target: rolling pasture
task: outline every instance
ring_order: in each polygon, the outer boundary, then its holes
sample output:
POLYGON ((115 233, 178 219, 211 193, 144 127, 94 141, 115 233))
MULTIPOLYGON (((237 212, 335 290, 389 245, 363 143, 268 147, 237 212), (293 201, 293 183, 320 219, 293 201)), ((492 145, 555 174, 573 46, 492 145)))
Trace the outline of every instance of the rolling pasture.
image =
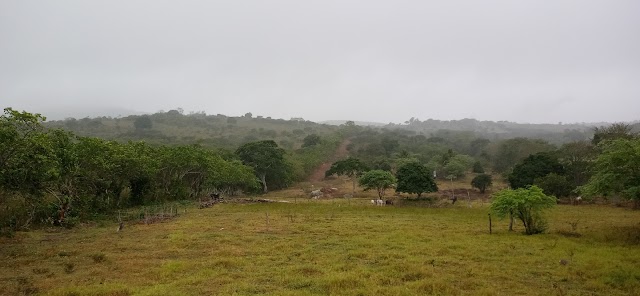
POLYGON ((80 226, 70 230, 58 228, 19 233, 13 238, 1 238, 0 295, 256 295, 554 295, 639 295, 640 288, 640 211, 601 205, 559 206, 549 212, 549 231, 544 235, 522 236, 522 227, 516 224, 514 233, 508 231, 508 220, 493 220, 493 235, 488 232, 488 204, 479 199, 469 205, 464 199, 452 206, 448 202, 402 201, 393 206, 376 207, 370 204, 368 198, 311 200, 294 197, 295 191, 270 194, 289 203, 226 203, 203 209, 187 205, 175 219, 155 224, 128 223, 119 233, 115 221, 80 226))

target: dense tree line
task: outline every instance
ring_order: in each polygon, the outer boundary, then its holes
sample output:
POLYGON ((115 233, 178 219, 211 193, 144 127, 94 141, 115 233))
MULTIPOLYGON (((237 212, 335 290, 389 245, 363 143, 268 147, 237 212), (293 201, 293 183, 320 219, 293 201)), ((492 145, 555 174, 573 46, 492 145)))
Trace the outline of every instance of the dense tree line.
MULTIPOLYGON (((88 219, 96 215, 108 214, 120 208, 175 200, 194 199, 205 197, 212 193, 265 192, 269 189, 280 189, 305 178, 320 164, 330 157, 342 140, 341 135, 325 136, 314 134, 299 133, 302 148, 285 150, 273 140, 258 140, 240 145, 233 151, 195 143, 183 145, 165 145, 140 141, 119 141, 75 135, 71 132, 45 125, 43 116, 6 108, 0 119, 0 228, 20 229, 35 223, 50 223, 70 225, 79 220, 88 219)), ((138 117, 132 122, 139 134, 149 136, 154 125, 173 119, 185 117, 178 110, 165 113, 138 117)))
POLYGON ((258 186, 253 168, 245 165, 233 154, 204 148, 198 145, 171 146, 151 146, 143 142, 122 143, 89 137, 80 137, 59 129, 47 129, 42 126, 43 116, 17 111, 7 108, 0 119, 0 227, 18 229, 27 227, 33 223, 45 223, 68 224, 79 219, 87 219, 93 215, 108 213, 123 207, 173 200, 200 198, 214 192, 226 192, 230 194, 253 189, 258 186))
POLYGON ((397 191, 419 195, 437 190, 433 178, 459 179, 472 172, 479 174, 472 185, 483 192, 492 182, 491 175, 500 174, 508 180, 513 189, 536 185, 546 194, 558 197, 581 194, 620 195, 639 201, 637 171, 638 137, 632 126, 620 124, 594 128, 592 140, 568 142, 559 147, 543 140, 530 138, 490 139, 471 131, 437 130, 427 135, 408 129, 376 128, 357 126, 352 121, 334 129, 301 120, 289 121, 255 118, 249 112, 242 117, 210 116, 199 113, 185 115, 176 110, 120 119, 93 119, 71 120, 45 125, 43 116, 7 109, 0 118, 0 227, 20 228, 36 222, 67 223, 124 207, 173 200, 198 198, 213 192, 265 191, 287 187, 293 182, 303 180, 320 164, 330 157, 344 138, 350 139, 349 151, 352 158, 334 163, 327 175, 347 175, 355 179, 372 170, 367 178, 360 178, 363 186, 377 189, 381 195, 388 186, 397 186, 397 191), (102 130, 113 126, 146 142, 123 141, 126 137, 117 140, 76 135, 56 127, 102 130), (193 125, 210 134, 224 134, 226 138, 196 139, 181 137, 180 146, 164 133, 168 130, 190 129, 193 125), (279 130, 262 128, 267 127, 287 126, 279 130), (232 147, 228 151, 219 147, 232 147))
MULTIPOLYGON (((448 179, 460 178, 472 172, 477 174, 471 185, 484 192, 493 181, 491 175, 502 175, 513 189, 535 185, 542 189, 546 195, 561 197, 584 195, 620 195, 640 200, 635 192, 640 181, 634 174, 636 170, 622 162, 634 164, 640 152, 634 149, 639 141, 638 133, 633 126, 621 123, 593 128, 591 141, 573 141, 557 146, 541 139, 521 138, 488 140, 468 131, 439 130, 427 136, 407 129, 368 128, 356 126, 352 124, 343 126, 343 132, 348 133, 353 143, 348 147, 352 156, 369 169, 380 169, 403 175, 407 172, 400 169, 411 163, 419 163, 438 178, 448 179), (616 166, 609 165, 617 162, 616 166)), ((397 175, 400 185, 402 178, 397 175)))
POLYGON ((335 133, 338 127, 310 122, 300 118, 292 118, 291 120, 273 119, 269 117, 255 116, 249 112, 242 116, 233 117, 220 114, 206 114, 202 112, 192 112, 186 113, 181 108, 176 110, 164 111, 146 115, 133 115, 115 118, 105 117, 76 119, 70 118, 64 120, 45 122, 45 126, 51 128, 61 128, 73 132, 77 135, 96 137, 124 142, 129 141, 143 141, 154 144, 175 145, 187 145, 195 143, 208 147, 233 150, 245 143, 266 140, 273 140, 280 146, 288 150, 293 150, 314 144, 321 138, 335 133))

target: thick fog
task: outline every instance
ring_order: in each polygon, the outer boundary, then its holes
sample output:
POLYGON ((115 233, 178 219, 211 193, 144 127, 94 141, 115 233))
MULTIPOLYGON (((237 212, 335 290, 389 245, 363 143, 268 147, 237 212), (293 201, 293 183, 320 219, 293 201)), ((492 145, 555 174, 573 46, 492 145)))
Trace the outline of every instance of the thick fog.
POLYGON ((410 118, 503 120, 534 123, 622 121, 640 120, 640 1, 326 1, 168 1, 150 0, 72 1, 66 0, 46 1, 4 0, 0 2, 0 107, 12 107, 59 118, 104 112, 153 112, 180 107, 187 111, 204 111, 209 114, 241 115, 247 112, 278 118, 300 117, 316 121, 335 119, 387 122, 403 122, 410 118))

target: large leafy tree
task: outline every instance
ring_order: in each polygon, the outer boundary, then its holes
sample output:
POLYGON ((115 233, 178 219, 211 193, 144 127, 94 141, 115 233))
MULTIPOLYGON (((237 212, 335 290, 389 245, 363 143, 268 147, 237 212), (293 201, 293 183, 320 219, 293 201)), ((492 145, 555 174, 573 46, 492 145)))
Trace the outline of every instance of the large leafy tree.
POLYGON ((52 188, 60 174, 58 160, 56 156, 55 137, 42 127, 42 122, 45 118, 38 114, 16 111, 10 108, 6 108, 0 118, 0 221, 0 229, 9 219, 13 220, 13 227, 27 227, 38 216, 46 215, 47 207, 46 192, 52 188))
POLYGON ((535 185, 543 189, 544 193, 548 195, 552 195, 558 198, 563 197, 569 196, 573 188, 571 184, 567 179, 566 176, 555 174, 557 173, 551 173, 541 177, 539 177, 534 180, 534 185, 535 185))
POLYGON ((445 174, 448 178, 456 178, 463 177, 465 174, 471 167, 473 163, 473 159, 468 155, 456 154, 450 158, 446 164, 443 169, 445 174))
POLYGON ((630 125, 622 123, 615 123, 609 126, 602 126, 594 128, 594 135, 592 139, 592 144, 597 145, 601 142, 610 140, 621 139, 632 139, 637 138, 638 135, 632 131, 632 127, 630 125))
POLYGON ((523 224, 526 235, 541 233, 546 230, 547 224, 543 214, 545 210, 551 208, 556 204, 556 200, 552 197, 545 195, 540 187, 533 185, 526 188, 510 189, 505 189, 495 193, 493 199, 491 206, 491 211, 499 217, 511 216, 512 215, 519 219, 523 224))
POLYGON ((555 173, 560 175, 564 175, 564 168, 554 156, 549 153, 541 153, 533 154, 526 158, 520 163, 515 166, 512 172, 508 177, 508 182, 512 188, 522 188, 534 184, 535 178, 543 177, 550 173, 555 173))
POLYGON ((480 174, 478 175, 472 179, 471 184, 473 187, 479 189, 480 193, 484 194, 487 188, 491 186, 492 184, 492 179, 491 175, 485 174, 480 174))
POLYGON ((396 192, 403 192, 413 194, 417 194, 418 198, 420 198, 422 193, 436 192, 438 189, 430 171, 426 166, 416 162, 412 162, 405 164, 399 168, 396 174, 397 180, 396 192))
POLYGON ((618 194, 622 196, 635 201, 637 206, 640 202, 640 139, 619 139, 605 142, 600 145, 602 152, 597 158, 593 166, 593 175, 585 186, 581 187, 581 191, 585 194, 590 196, 597 195, 618 194))
POLYGON ((325 172, 325 177, 333 175, 341 175, 346 176, 352 179, 353 190, 353 194, 355 194, 356 180, 361 174, 368 170, 367 166, 363 162, 356 158, 349 157, 347 159, 334 162, 331 166, 330 169, 325 172))
POLYGON ((361 176, 359 180, 359 184, 366 190, 375 189, 377 192, 379 198, 382 199, 384 195, 386 190, 393 187, 396 182, 396 179, 390 172, 382 170, 373 170, 365 173, 361 176))
POLYGON ((500 173, 508 172, 512 167, 530 155, 541 152, 547 152, 555 150, 555 147, 543 140, 523 138, 516 138, 505 140, 498 145, 491 154, 493 161, 493 171, 500 173))
POLYGON ((573 188, 586 184, 590 177, 590 166, 597 156, 597 151, 593 145, 585 141, 576 141, 574 142, 566 143, 558 150, 559 162, 564 166, 567 180, 573 188))
POLYGON ((245 165, 253 168, 263 188, 263 192, 268 192, 268 188, 267 183, 275 183, 282 186, 288 184, 291 169, 285 158, 285 151, 281 148, 272 140, 259 141, 247 143, 239 147, 235 152, 245 165))

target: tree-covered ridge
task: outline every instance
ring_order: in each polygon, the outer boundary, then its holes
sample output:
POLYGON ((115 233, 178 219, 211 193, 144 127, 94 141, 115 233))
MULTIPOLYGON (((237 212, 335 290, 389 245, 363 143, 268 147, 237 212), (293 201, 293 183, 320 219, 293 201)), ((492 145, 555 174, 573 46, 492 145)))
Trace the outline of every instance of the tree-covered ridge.
POLYGON ((564 123, 552 124, 539 124, 517 123, 505 121, 481 121, 474 119, 448 120, 438 120, 430 119, 422 121, 416 118, 412 118, 401 125, 389 124, 387 128, 400 128, 426 134, 438 132, 439 130, 462 131, 472 132, 482 137, 496 139, 500 139, 519 138, 517 137, 543 139, 551 143, 558 144, 575 141, 580 141, 589 139, 593 134, 593 124, 580 123, 562 124, 564 123))
MULTIPOLYGON (((278 189, 288 186, 292 181, 302 181, 313 168, 328 158, 342 140, 338 134, 322 137, 314 135, 304 148, 286 151, 270 140, 247 143, 235 152, 194 143, 182 145, 166 145, 152 144, 142 141, 117 141, 93 137, 79 136, 65 130, 43 126, 45 118, 40 115, 6 108, 0 120, 0 228, 9 227, 13 229, 24 228, 33 223, 49 223, 66 224, 98 214, 110 213, 124 207, 175 200, 198 199, 217 192, 232 195, 247 191, 256 192, 269 181, 269 188, 278 189), (246 157, 252 154, 267 157, 267 163, 261 166, 246 157), (263 155, 264 151, 252 147, 260 147, 262 142, 277 154, 263 155)), ((150 129, 154 123, 146 117, 139 117, 134 123, 138 129, 150 129)))
POLYGON ((234 149, 242 144, 262 140, 272 140, 285 149, 294 149, 303 146, 305 137, 312 135, 324 136, 335 132, 339 127, 319 124, 295 117, 290 120, 266 118, 259 116, 255 117, 250 113, 237 117, 226 116, 221 114, 213 115, 208 115, 202 112, 186 114, 181 110, 171 110, 148 115, 135 115, 119 118, 102 117, 77 119, 69 118, 65 120, 48 122, 44 124, 49 127, 62 128, 83 136, 93 136, 117 141, 142 140, 151 143, 172 145, 197 143, 204 146, 230 149, 234 149))

